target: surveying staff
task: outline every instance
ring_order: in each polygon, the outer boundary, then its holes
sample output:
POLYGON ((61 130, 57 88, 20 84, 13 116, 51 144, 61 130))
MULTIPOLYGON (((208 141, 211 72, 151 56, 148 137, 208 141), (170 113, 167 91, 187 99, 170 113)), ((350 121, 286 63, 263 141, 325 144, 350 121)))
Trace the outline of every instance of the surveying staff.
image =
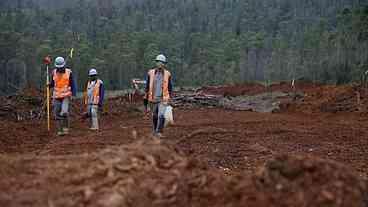
POLYGON ((156 67, 148 71, 146 82, 145 93, 146 91, 146 97, 150 105, 153 121, 153 135, 156 137, 162 137, 163 130, 165 121, 165 117, 164 116, 166 107, 167 107, 171 97, 172 91, 172 87, 171 74, 166 68, 167 60, 164 55, 160 54, 155 59, 156 63, 156 67))
POLYGON ((84 99, 87 106, 87 113, 89 118, 90 116, 90 124, 91 122, 90 129, 93 130, 99 130, 98 116, 98 112, 102 107, 103 102, 104 98, 104 88, 103 81, 98 78, 98 74, 96 68, 95 70, 94 68, 89 70, 89 80, 86 88, 85 95, 84 99))
POLYGON ((53 110, 56 121, 57 135, 61 136, 65 135, 69 133, 69 105, 72 98, 76 93, 76 87, 73 78, 71 70, 65 67, 66 63, 63 57, 57 57, 55 60, 55 65, 56 69, 53 70, 51 74, 51 81, 49 87, 53 89, 53 110))

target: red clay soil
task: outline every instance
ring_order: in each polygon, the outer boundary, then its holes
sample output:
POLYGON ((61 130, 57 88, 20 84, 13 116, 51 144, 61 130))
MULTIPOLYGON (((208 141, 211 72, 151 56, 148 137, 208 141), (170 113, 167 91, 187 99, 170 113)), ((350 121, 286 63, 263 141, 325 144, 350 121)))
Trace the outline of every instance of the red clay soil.
POLYGON ((48 205, 61 206, 109 206, 100 203, 117 202, 121 203, 128 202, 125 206, 145 206, 152 201, 154 206, 184 206, 190 203, 194 206, 240 206, 246 204, 250 206, 319 206, 326 202, 334 206, 362 206, 361 189, 355 182, 368 176, 368 151, 366 147, 368 143, 368 118, 351 113, 338 115, 324 114, 315 115, 295 114, 267 114, 225 111, 221 109, 197 109, 195 110, 177 110, 175 114, 176 124, 166 130, 166 136, 161 142, 170 149, 160 146, 165 152, 157 154, 153 160, 138 153, 150 153, 150 135, 150 122, 139 113, 124 111, 119 115, 109 113, 103 117, 101 133, 88 132, 86 124, 77 119, 73 120, 73 130, 70 136, 60 138, 46 132, 45 127, 39 123, 21 123, 1 122, 0 133, 0 148, 2 153, 0 167, 0 193, 0 206, 44 206, 48 205), (108 163, 125 156, 118 154, 121 146, 124 150, 126 145, 132 145, 131 153, 140 158, 136 161, 132 158, 123 159, 124 162, 138 162, 139 170, 134 172, 132 178, 126 177, 115 166, 110 179, 106 170, 108 163), (275 170, 275 175, 270 175, 259 170, 267 161, 285 153, 301 156, 315 156, 339 162, 338 167, 331 167, 329 162, 313 158, 305 164, 294 164, 293 157, 276 159, 285 159, 288 164, 274 167, 267 165, 265 167, 275 170), (155 159, 182 160, 185 164, 174 167, 172 171, 150 166, 141 168, 147 162, 155 163, 155 159), (289 167, 294 171, 294 166, 302 169, 297 177, 278 179, 278 172, 284 167, 289 167), (133 150, 137 144, 137 139, 149 143, 138 150, 133 150), (106 151, 113 154, 110 160, 103 161, 106 151), (274 183, 272 188, 270 183, 280 180, 281 185, 274 183), (180 155, 171 154, 171 149, 180 155), (143 165, 139 159, 144 159, 143 165))
POLYGON ((265 87, 261 84, 255 83, 250 83, 246 84, 231 85, 225 86, 209 86, 203 87, 198 91, 201 93, 213 95, 232 96, 251 95, 255 95, 261 93, 265 91, 265 87))
POLYGON ((279 92, 290 93, 295 91, 300 92, 307 92, 316 88, 322 86, 321 84, 302 81, 297 81, 294 88, 292 87, 291 82, 283 82, 272 84, 268 87, 259 83, 249 83, 232 85, 222 86, 206 86, 199 89, 198 91, 205 94, 217 95, 230 96, 237 96, 248 95, 248 96, 260 94, 261 93, 277 91, 279 92))
POLYGON ((368 113, 368 90, 357 86, 343 85, 345 86, 320 86, 305 88, 302 92, 304 93, 304 97, 292 103, 287 103, 289 111, 295 111, 307 113, 330 112, 334 113, 339 112, 357 112, 368 113))
POLYGON ((291 82, 282 82, 270 85, 269 87, 265 87, 264 85, 256 83, 252 83, 223 86, 216 86, 202 87, 199 91, 200 93, 227 96, 237 96, 246 95, 250 96, 268 92, 280 92, 289 93, 290 96, 297 95, 296 100, 290 102, 291 98, 286 98, 285 102, 283 102, 283 108, 289 111, 310 113, 319 112, 352 112, 356 111, 368 113, 368 89, 360 87, 356 85, 343 85, 339 86, 327 85, 302 81, 297 81, 294 88, 292 87, 291 82))
POLYGON ((277 156, 269 162, 255 174, 251 175, 240 173, 228 176, 218 169, 208 167, 203 163, 193 159, 188 159, 178 149, 166 144, 144 140, 135 143, 118 147, 112 147, 95 153, 65 156, 48 156, 26 157, 0 156, 1 172, 2 178, 9 178, 0 180, 0 205, 5 206, 103 206, 109 207, 122 206, 195 206, 245 206, 256 207, 281 206, 357 206, 362 207, 366 206, 365 193, 368 186, 346 167, 338 163, 311 157, 277 156))
MULTIPOLYGON (((88 121, 81 118, 83 108, 77 103, 73 104, 72 130, 70 136, 56 137, 55 132, 47 133, 44 120, 16 122, 0 119, 0 206, 245 206, 367 206, 367 190, 363 183, 368 176, 368 117, 366 113, 344 111, 336 113, 328 113, 317 110, 285 111, 277 114, 248 112, 228 111, 221 109, 175 109, 174 113, 175 125, 166 129, 164 138, 159 143, 152 141, 150 120, 133 106, 126 104, 123 99, 108 100, 101 122, 101 131, 97 132, 88 131, 88 121)), ((324 103, 339 99, 333 99, 344 90, 318 86, 308 89, 305 104, 328 96, 327 101, 316 104, 316 109, 324 103), (308 94, 316 94, 320 91, 320 96, 313 96, 308 94)), ((350 90, 348 85, 346 93, 351 94, 350 90)), ((300 109, 307 109, 302 104, 300 109)))
POLYGON ((273 84, 270 85, 269 90, 273 91, 290 92, 294 92, 294 90, 301 92, 307 92, 321 86, 323 85, 318 83, 313 83, 305 81, 296 81, 294 85, 294 87, 292 87, 292 82, 288 82, 284 81, 282 82, 281 82, 273 84))

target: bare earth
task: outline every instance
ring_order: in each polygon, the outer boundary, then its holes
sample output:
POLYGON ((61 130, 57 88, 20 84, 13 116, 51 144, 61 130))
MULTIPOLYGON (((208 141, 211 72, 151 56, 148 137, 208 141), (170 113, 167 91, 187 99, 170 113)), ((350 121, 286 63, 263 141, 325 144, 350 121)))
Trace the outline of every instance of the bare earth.
POLYGON ((368 113, 345 110, 334 113, 315 110, 307 95, 304 102, 290 105, 279 113, 263 113, 234 111, 215 108, 174 109, 175 125, 168 127, 165 132, 165 137, 158 141, 151 138, 151 126, 149 118, 125 105, 112 101, 101 121, 101 129, 98 133, 89 131, 87 125, 77 113, 73 114, 71 135, 60 137, 46 131, 44 121, 16 122, 0 119, 0 206, 167 206, 323 206, 367 206, 367 199, 365 181, 368 177, 368 113), (266 173, 278 168, 267 166, 268 161, 273 160, 292 165, 285 168, 298 166, 293 159, 294 155, 307 166, 301 165, 303 180, 311 180, 311 186, 306 187, 287 176, 289 184, 279 184, 283 178, 272 181, 273 188, 265 184, 271 173, 266 173), (124 158, 118 166, 130 166, 136 158, 140 170, 123 175, 138 183, 136 188, 113 179, 119 177, 118 172, 130 170, 103 171, 101 167, 112 163, 116 157, 124 158), (331 178, 331 184, 341 185, 342 191, 337 187, 319 189, 318 185, 331 178), (176 189, 164 188, 163 192, 172 192, 173 195, 160 195, 158 183, 165 183, 165 186, 176 186, 176 189), (185 163, 167 167, 162 171, 161 160, 185 163), (193 174, 205 177, 203 187, 193 174), (139 161, 140 159, 151 160, 149 166, 139 161), (284 186, 290 186, 290 191, 278 190, 284 186), (312 178, 315 172, 321 172, 316 179, 312 178), (314 171, 308 171, 308 166, 315 166, 314 171), (140 157, 152 154, 153 159, 140 157), (342 200, 337 199, 344 194, 348 196, 342 200), (189 187, 191 181, 195 182, 194 187, 189 187), (263 179, 261 187, 256 183, 263 179), (308 192, 309 188, 318 190, 308 192), (124 159, 133 161, 125 163, 124 159), (105 160, 102 165, 99 159, 105 160), (245 185, 239 187, 240 182, 245 185))

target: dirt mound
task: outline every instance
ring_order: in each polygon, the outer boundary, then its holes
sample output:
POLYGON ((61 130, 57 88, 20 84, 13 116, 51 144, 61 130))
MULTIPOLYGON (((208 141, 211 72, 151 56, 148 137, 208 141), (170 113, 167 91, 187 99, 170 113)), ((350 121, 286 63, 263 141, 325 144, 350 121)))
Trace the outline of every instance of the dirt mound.
POLYGON ((323 86, 318 86, 309 88, 305 90, 304 97, 296 102, 291 103, 286 107, 291 111, 296 111, 312 113, 319 112, 353 112, 357 111, 362 112, 367 112, 368 110, 367 103, 368 105, 368 90, 364 88, 357 86, 348 85, 336 86, 327 85, 323 86))
POLYGON ((311 157, 305 157, 282 155, 270 161, 260 170, 256 176, 258 184, 262 188, 262 192, 266 194, 270 199, 276 201, 275 206, 367 206, 366 194, 367 186, 347 167, 341 165, 335 162, 311 157))
POLYGON ((250 83, 233 85, 221 86, 208 86, 198 89, 199 92, 206 94, 218 95, 227 96, 241 96, 246 95, 251 96, 260 94, 268 92, 278 92, 289 93, 297 91, 298 92, 305 92, 320 86, 322 86, 321 84, 304 81, 296 81, 293 88, 291 82, 282 81, 282 82, 272 84, 268 87, 258 83, 250 83))
POLYGON ((265 91, 265 87, 261 84, 255 83, 248 83, 246 84, 231 85, 225 86, 208 86, 200 88, 198 91, 205 94, 216 95, 229 96, 233 96, 233 97, 237 96, 246 95, 255 95, 261 93, 265 91))
POLYGON ((289 82, 283 81, 278 83, 272 84, 269 86, 269 90, 274 91, 284 92, 285 93, 297 91, 302 92, 306 92, 317 87, 322 86, 322 84, 317 83, 313 83, 306 81, 296 81, 294 85, 294 87, 292 87, 292 82, 289 82))
POLYGON ((330 97, 328 97, 327 101, 322 104, 321 107, 321 111, 326 112, 350 112, 359 111, 364 112, 368 111, 367 105, 368 103, 367 94, 368 96, 368 90, 364 88, 357 86, 341 86, 336 88, 336 89, 331 91, 330 97))
POLYGON ((212 172, 204 166, 193 160, 188 160, 174 148, 154 142, 144 143, 139 142, 125 147, 107 149, 98 153, 67 157, 43 157, 15 160, 8 157, 0 157, 1 167, 0 173, 2 178, 10 177, 15 179, 0 179, 0 204, 8 207, 10 203, 14 206, 21 206, 25 203, 29 206, 107 206, 186 206, 191 203, 201 203, 201 196, 207 192, 221 191, 221 188, 214 188, 216 183, 224 182, 218 177, 220 173, 212 172), (23 195, 13 199, 20 191, 23 195), (22 179, 26 185, 19 185, 22 179))
POLYGON ((23 158, 15 158, 0 156, 1 175, 0 184, 0 205, 6 206, 142 206, 245 206, 320 206, 364 206, 364 192, 366 188, 350 170, 333 162, 311 158, 280 156, 271 161, 254 176, 249 176, 241 174, 231 175, 226 175, 218 169, 210 168, 198 161, 186 158, 183 154, 173 147, 155 142, 139 142, 126 146, 107 149, 98 153, 61 157, 55 156, 23 158))

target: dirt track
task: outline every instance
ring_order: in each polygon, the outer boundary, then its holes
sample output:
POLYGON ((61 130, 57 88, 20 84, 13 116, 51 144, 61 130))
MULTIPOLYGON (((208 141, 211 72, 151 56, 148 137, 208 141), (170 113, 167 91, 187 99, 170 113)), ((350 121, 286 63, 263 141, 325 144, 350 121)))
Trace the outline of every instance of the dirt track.
MULTIPOLYGON (((240 112, 217 109, 198 109, 179 109, 175 111, 175 125, 168 128, 165 133, 166 137, 161 140, 162 143, 174 146, 185 153, 185 156, 201 160, 208 166, 218 169, 225 174, 235 174, 240 172, 249 176, 267 161, 280 154, 310 155, 341 162, 365 180, 368 176, 368 116, 364 113, 349 112, 333 113, 301 113, 295 112, 269 113, 240 112)), ((67 160, 71 157, 95 153, 101 149, 130 144, 140 140, 150 140, 150 120, 144 117, 137 111, 120 109, 102 117, 102 130, 97 133, 89 131, 85 122, 75 116, 72 122, 72 130, 71 135, 63 137, 56 137, 53 133, 49 134, 45 129, 44 123, 38 122, 18 123, 0 120, 0 152, 3 156, 20 158, 45 157, 56 157, 67 160)), ((24 180, 24 172, 11 171, 12 180, 5 182, 4 176, 9 176, 7 169, 0 169, 0 175, 4 180, 0 180, 1 190, 11 189, 15 186, 19 189, 38 186, 35 184, 26 184, 24 180)), ((45 169, 44 163, 38 166, 37 161, 32 168, 45 169)))

